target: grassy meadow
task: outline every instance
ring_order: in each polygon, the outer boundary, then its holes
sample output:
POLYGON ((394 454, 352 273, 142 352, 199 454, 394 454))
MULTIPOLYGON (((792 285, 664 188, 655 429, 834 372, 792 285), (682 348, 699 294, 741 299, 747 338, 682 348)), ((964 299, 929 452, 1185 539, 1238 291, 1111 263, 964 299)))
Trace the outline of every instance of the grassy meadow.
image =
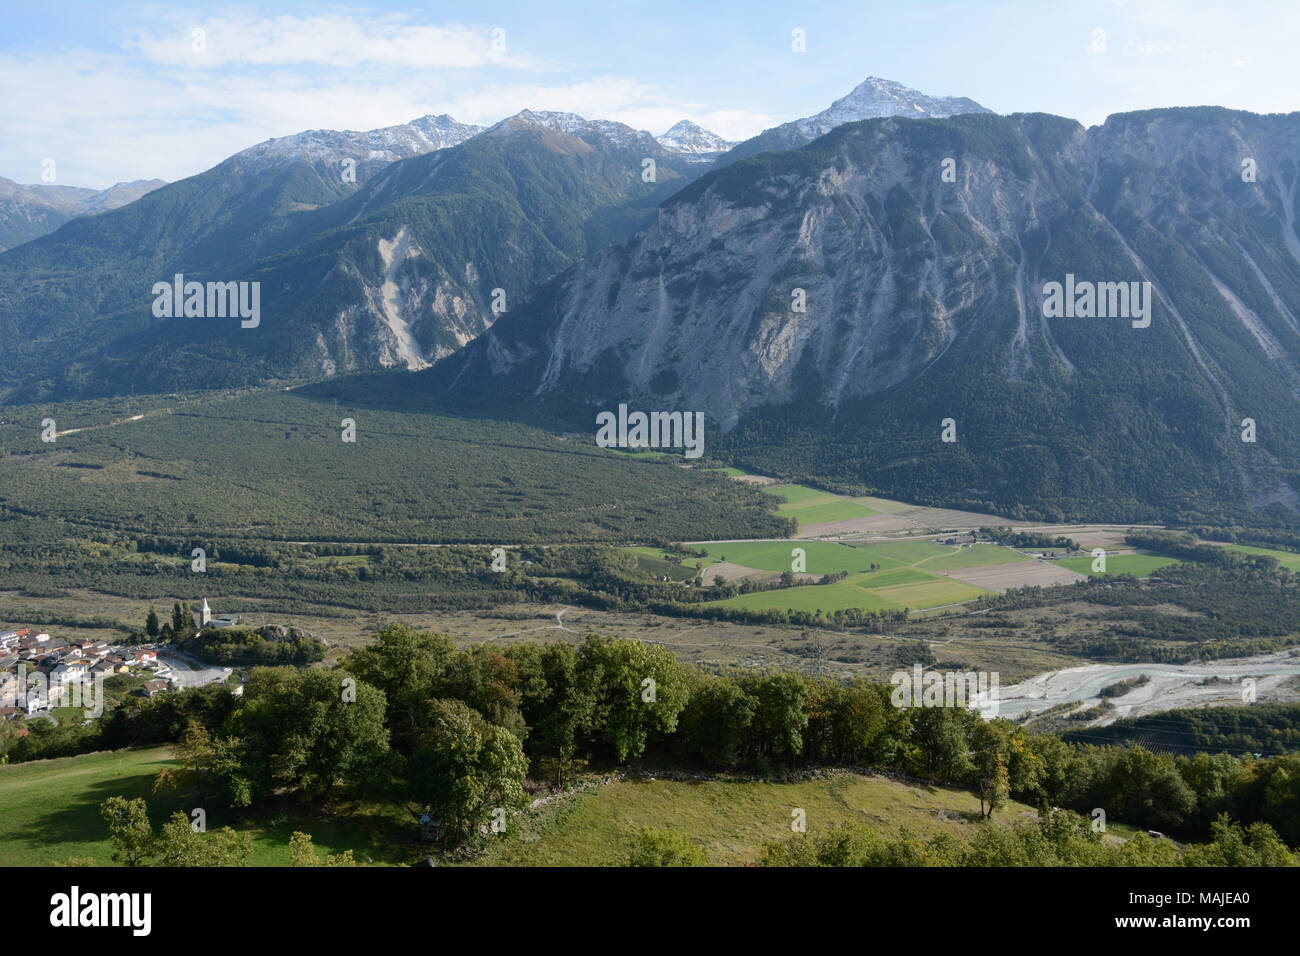
MULTIPOLYGON (((926 836, 942 830, 970 837, 979 818, 979 800, 973 793, 893 780, 884 776, 844 775, 790 783, 650 780, 625 780, 588 791, 532 815, 512 833, 508 832, 475 863, 481 865, 567 866, 623 865, 642 827, 669 828, 680 831, 700 847, 711 865, 738 866, 755 861, 766 843, 791 837, 792 810, 804 809, 808 835, 814 835, 837 823, 860 822, 885 835, 895 835, 902 827, 926 836)), ((1012 801, 999 815, 1003 822, 1031 809, 1012 801)))

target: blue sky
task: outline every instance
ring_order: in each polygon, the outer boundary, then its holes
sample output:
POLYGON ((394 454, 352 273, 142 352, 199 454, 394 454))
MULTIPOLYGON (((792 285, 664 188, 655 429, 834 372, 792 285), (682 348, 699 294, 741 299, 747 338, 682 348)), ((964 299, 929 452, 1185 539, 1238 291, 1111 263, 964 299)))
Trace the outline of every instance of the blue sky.
POLYGON ((731 139, 741 139, 777 123, 818 112, 871 74, 895 80, 928 93, 969 96, 998 112, 1045 111, 1099 124, 1111 113, 1160 106, 1213 104, 1263 112, 1300 111, 1300 75, 1294 43, 1300 35, 1300 5, 1290 0, 1248 3, 1018 0, 1014 2, 837 2, 750 2, 661 0, 617 3, 457 2, 405 5, 110 3, 57 0, 0 4, 0 131, 0 175, 23 183, 40 182, 43 160, 54 158, 58 183, 102 188, 117 181, 153 177, 174 180, 201 171, 254 142, 311 128, 374 128, 444 111, 463 121, 490 124, 523 108, 567 110, 659 132, 687 117, 731 139), (806 52, 791 50, 794 29, 806 34, 806 52), (194 30, 203 29, 202 50, 195 50, 194 30))

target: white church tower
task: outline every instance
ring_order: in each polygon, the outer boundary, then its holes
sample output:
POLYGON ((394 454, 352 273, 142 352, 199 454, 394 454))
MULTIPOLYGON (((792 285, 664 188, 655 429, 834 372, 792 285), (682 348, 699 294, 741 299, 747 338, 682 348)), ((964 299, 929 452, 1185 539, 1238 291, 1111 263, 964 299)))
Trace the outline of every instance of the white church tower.
POLYGON ((203 601, 199 617, 199 625, 200 629, 207 627, 212 619, 212 614, 206 598, 203 601))

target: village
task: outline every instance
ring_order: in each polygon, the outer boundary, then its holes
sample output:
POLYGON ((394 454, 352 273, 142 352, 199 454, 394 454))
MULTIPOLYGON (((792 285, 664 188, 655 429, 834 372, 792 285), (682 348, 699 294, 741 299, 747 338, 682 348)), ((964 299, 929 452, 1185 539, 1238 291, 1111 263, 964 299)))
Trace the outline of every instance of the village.
MULTIPOLYGON (((104 700, 99 692, 105 680, 116 677, 135 678, 143 682, 131 691, 148 699, 173 689, 221 680, 230 673, 230 668, 190 668, 190 660, 166 643, 118 643, 90 638, 61 639, 41 630, 27 627, 0 632, 0 719, 10 720, 23 717, 50 716, 55 708, 74 706, 98 711, 104 700)), ((238 615, 214 615, 204 599, 196 621, 198 627, 227 628, 239 623, 238 615)))
POLYGON ((172 668, 160 660, 155 647, 111 644, 107 641, 84 638, 65 640, 54 637, 46 632, 24 628, 0 633, 0 718, 12 719, 20 715, 35 716, 61 706, 83 706, 83 688, 102 685, 103 680, 116 675, 129 675, 147 678, 141 689, 143 696, 152 697, 171 688, 172 668))

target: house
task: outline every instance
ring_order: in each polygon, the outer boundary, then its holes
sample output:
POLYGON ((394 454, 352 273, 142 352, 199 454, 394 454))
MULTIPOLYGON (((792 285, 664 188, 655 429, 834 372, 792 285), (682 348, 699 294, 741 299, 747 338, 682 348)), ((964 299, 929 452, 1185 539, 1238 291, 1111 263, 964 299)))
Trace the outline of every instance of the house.
POLYGON ((46 687, 37 686, 31 689, 24 699, 18 701, 18 706, 29 715, 59 705, 63 697, 63 686, 50 684, 46 687))
POLYGON ((17 645, 21 638, 17 630, 0 633, 0 649, 6 649, 13 645, 17 645))
POLYGON ((15 706, 4 706, 0 708, 0 719, 8 720, 13 718, 18 715, 19 709, 15 706))
POLYGON ((163 692, 167 691, 169 682, 164 679, 156 678, 145 683, 142 689, 146 698, 151 698, 163 692))
POLYGON ((89 665, 84 660, 65 658, 51 669, 49 677, 51 685, 57 684, 62 685, 69 682, 84 680, 90 669, 89 665))
POLYGON ((156 663, 157 659, 157 651, 145 649, 135 651, 133 655, 133 662, 138 665, 156 663))

